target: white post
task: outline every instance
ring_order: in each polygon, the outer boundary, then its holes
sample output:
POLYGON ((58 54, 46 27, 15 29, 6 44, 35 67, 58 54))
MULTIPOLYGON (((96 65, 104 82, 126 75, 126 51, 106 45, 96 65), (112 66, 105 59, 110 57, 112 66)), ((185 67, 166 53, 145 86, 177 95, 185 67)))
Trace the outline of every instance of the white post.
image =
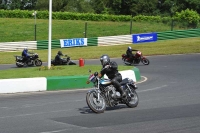
POLYGON ((33 15, 34 13, 35 24, 36 26, 36 16, 37 12, 35 10, 34 12, 33 15))
POLYGON ((31 14, 34 16, 35 22, 34 27, 35 33, 34 31, 35 34, 34 35, 35 39, 34 39, 36 42, 36 16, 37 12, 35 11, 31 14))
POLYGON ((51 44, 52 30, 52 0, 49 0, 49 30, 48 43, 48 69, 50 69, 51 65, 51 44))

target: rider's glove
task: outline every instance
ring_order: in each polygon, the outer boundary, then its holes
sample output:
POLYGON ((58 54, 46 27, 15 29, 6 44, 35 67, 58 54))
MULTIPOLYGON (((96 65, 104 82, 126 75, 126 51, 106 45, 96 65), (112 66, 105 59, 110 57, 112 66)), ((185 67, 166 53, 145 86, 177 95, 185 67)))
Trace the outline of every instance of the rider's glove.
POLYGON ((110 68, 112 66, 109 65, 107 65, 103 68, 110 68))

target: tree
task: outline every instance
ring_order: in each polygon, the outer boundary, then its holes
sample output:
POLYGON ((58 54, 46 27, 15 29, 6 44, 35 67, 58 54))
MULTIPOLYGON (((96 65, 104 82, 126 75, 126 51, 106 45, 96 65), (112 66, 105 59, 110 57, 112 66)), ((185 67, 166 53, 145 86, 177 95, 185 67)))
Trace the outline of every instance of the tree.
MULTIPOLYGON (((165 16, 174 15, 176 11, 177 12, 188 9, 191 9, 200 13, 200 0, 53 0, 52 3, 52 11, 65 11, 69 12, 90 13, 105 14, 126 15, 131 15, 133 16, 141 14, 144 15, 158 15, 165 16)), ((0 0, 0 9, 5 9, 12 10, 16 9, 25 10, 48 10, 49 8, 49 0, 0 0)))
POLYGON ((1 10, 2 9, 8 9, 13 10, 17 9, 24 10, 30 10, 34 9, 36 4, 37 0, 2 0, 0 3, 1 10))
POLYGON ((94 10, 93 10, 91 5, 89 1, 85 0, 79 0, 77 4, 77 6, 78 12, 83 13, 94 13, 94 10))
POLYGON ((107 0, 90 0, 90 4, 92 7, 95 13, 100 14, 105 13, 103 14, 108 14, 106 7, 107 0))
POLYGON ((198 0, 185 0, 184 4, 185 2, 184 6, 185 4, 184 9, 184 10, 189 9, 191 9, 197 11, 200 15, 200 1, 198 0))

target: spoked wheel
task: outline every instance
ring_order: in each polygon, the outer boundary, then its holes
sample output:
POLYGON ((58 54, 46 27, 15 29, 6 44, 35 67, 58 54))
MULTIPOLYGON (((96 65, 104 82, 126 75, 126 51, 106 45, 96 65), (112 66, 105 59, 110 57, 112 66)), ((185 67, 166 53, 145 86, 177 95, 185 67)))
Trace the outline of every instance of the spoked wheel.
POLYGON ((128 94, 127 98, 129 102, 126 103, 127 106, 131 108, 137 107, 137 106, 139 102, 139 98, 137 92, 135 91, 136 90, 131 87, 131 93, 128 94))
POLYGON ((104 98, 100 95, 99 101, 97 97, 97 92, 95 91, 91 91, 89 92, 88 92, 86 96, 86 100, 87 104, 92 111, 96 113, 103 113, 106 108, 106 104, 104 98))
POLYGON ((149 65, 150 61, 146 58, 142 59, 141 62, 145 65, 149 65))
POLYGON ((42 61, 41 60, 37 60, 36 58, 35 63, 36 66, 41 66, 42 65, 42 61))

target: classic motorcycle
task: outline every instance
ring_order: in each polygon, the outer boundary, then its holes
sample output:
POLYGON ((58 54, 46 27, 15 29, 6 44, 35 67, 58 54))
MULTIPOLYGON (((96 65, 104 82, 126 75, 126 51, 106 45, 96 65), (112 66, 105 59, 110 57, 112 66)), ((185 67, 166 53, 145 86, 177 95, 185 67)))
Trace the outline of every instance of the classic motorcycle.
POLYGON ((125 65, 126 63, 126 65, 139 64, 141 62, 145 65, 149 65, 150 61, 145 57, 143 56, 141 51, 138 50, 135 55, 133 61, 130 60, 130 58, 128 58, 127 54, 122 54, 122 59, 125 65))
POLYGON ((62 60, 61 64, 60 63, 55 61, 55 59, 51 60, 51 64, 55 66, 58 65, 75 65, 77 64, 71 60, 70 56, 64 55, 65 57, 66 58, 62 58, 62 60))
POLYGON ((14 58, 15 56, 16 65, 17 67, 30 66, 41 66, 42 65, 42 61, 39 59, 39 55, 36 53, 28 53, 30 54, 30 58, 29 58, 28 62, 25 62, 25 61, 24 57, 20 56, 16 56, 15 54, 14 58))
POLYGON ((126 99, 122 98, 120 94, 116 89, 111 83, 111 80, 109 79, 98 78, 98 72, 91 74, 91 69, 90 71, 90 75, 87 82, 88 85, 91 81, 94 85, 94 88, 88 91, 86 95, 86 101, 88 106, 93 112, 98 113, 103 113, 108 105, 108 107, 113 107, 118 105, 119 104, 125 104, 129 107, 132 108, 137 107, 138 103, 139 103, 139 99, 138 95, 136 91, 137 87, 133 80, 128 78, 125 78, 120 84, 123 88, 126 94, 126 99))

